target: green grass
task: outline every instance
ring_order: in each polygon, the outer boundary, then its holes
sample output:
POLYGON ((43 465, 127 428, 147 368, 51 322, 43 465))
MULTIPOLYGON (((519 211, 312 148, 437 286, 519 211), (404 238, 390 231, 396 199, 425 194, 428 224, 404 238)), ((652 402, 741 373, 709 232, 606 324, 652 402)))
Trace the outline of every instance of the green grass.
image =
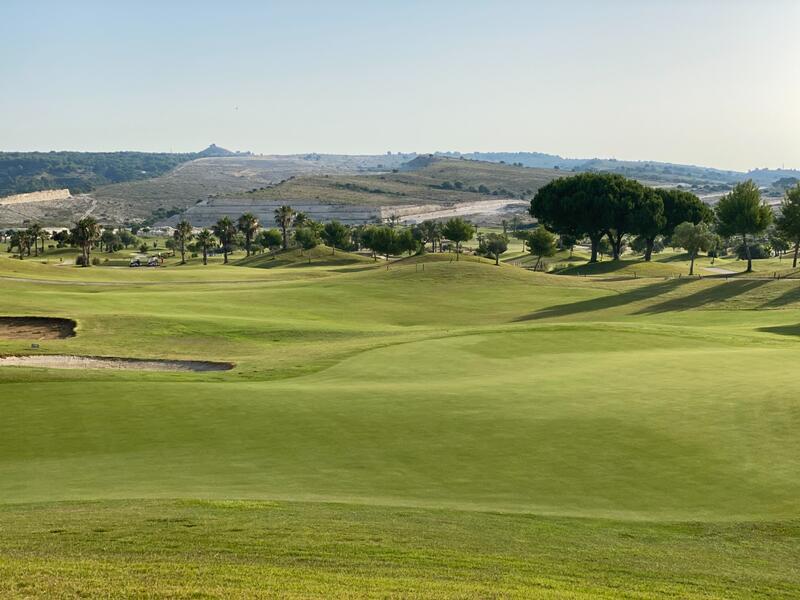
MULTIPOLYGON (((60 315, 78 320, 77 337, 43 342, 38 352, 232 361, 237 366, 230 372, 186 373, 0 368, 0 595, 26 597, 95 595, 170 597, 245 597, 283 594, 288 597, 792 597, 800 593, 798 518, 800 491, 800 415, 795 360, 800 344, 800 282, 788 280, 642 278, 613 281, 537 273, 468 256, 455 263, 450 255, 414 257, 384 264, 319 248, 309 264, 289 252, 275 268, 185 265, 153 270, 69 267, 0 258, 0 315, 60 315)), ((30 353, 30 340, 0 340, 0 353, 30 353)), ((271 261, 265 254, 240 263, 271 261)))
POLYGON ((363 267, 374 263, 371 258, 354 253, 334 249, 321 245, 312 249, 302 251, 298 249, 292 249, 275 253, 255 254, 249 257, 240 258, 235 265, 242 266, 269 269, 280 267, 301 267, 306 268, 310 266, 327 268, 340 267, 363 267))
POLYGON ((796 590, 797 524, 779 525, 760 523, 720 524, 642 523, 342 504, 235 501, 131 501, 0 507, 0 522, 13 522, 14 530, 0 528, 0 593, 3 597, 208 598, 298 597, 509 598, 631 598, 654 597, 708 598, 791 597, 796 590))

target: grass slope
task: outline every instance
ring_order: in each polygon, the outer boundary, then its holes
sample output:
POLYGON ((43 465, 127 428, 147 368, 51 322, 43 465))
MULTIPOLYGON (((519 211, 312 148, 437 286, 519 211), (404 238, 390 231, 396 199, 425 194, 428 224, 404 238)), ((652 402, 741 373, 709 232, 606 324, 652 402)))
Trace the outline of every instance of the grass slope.
MULTIPOLYGON (((0 258, 0 315, 56 315, 78 320, 77 337, 43 343, 40 352, 233 361, 235 370, 215 373, 72 371, 9 367, 0 369, 0 587, 5 595, 43 596, 104 590, 106 595, 246 597, 281 592, 290 597, 372 596, 437 597, 580 596, 792 597, 800 588, 797 527, 800 461, 795 354, 800 348, 800 284, 793 280, 647 279, 607 282, 436 256, 354 268, 289 262, 272 270, 215 265, 143 270, 68 267, 0 258)), ((26 340, 0 340, 0 353, 30 353, 26 340)))
POLYGON ((275 253, 256 254, 249 257, 239 259, 235 264, 241 266, 269 269, 280 267, 306 267, 310 266, 319 267, 330 267, 365 266, 373 263, 372 259, 358 254, 333 249, 324 245, 320 245, 310 250, 302 251, 298 249, 292 249, 275 253))

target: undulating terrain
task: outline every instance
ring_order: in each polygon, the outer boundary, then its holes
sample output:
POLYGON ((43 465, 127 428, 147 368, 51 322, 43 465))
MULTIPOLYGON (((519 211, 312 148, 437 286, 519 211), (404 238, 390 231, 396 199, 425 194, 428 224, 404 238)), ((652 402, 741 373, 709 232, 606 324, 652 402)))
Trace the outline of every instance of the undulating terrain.
POLYGON ((384 263, 321 248, 312 253, 257 257, 229 266, 192 264, 152 270, 69 267, 47 257, 23 261, 0 257, 0 316, 58 317, 75 321, 74 336, 38 340, 0 330, 0 354, 47 354, 225 362, 234 369, 208 372, 0 367, 0 595, 7 597, 371 597, 468 598, 504 597, 587 598, 591 597, 790 598, 800 594, 800 437, 800 392, 794 366, 800 347, 800 281, 757 272, 757 278, 593 277, 542 274, 478 259, 439 254, 384 263))

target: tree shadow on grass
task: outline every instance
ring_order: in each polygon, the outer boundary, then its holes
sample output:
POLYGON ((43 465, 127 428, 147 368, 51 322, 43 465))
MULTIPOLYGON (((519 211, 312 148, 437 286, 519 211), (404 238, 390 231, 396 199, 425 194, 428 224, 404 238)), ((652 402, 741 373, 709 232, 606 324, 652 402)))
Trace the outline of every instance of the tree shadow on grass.
POLYGON ((666 263, 671 262, 686 262, 688 263, 690 259, 688 253, 678 253, 667 256, 662 256, 654 253, 654 260, 658 262, 666 263))
POLYGON ((782 294, 764 303, 761 307, 764 308, 778 308, 795 303, 800 302, 800 286, 793 286, 782 294))
POLYGON ((523 316, 518 317, 513 321, 518 322, 571 316, 583 313, 613 309, 668 293, 687 283, 689 280, 673 279, 647 285, 617 294, 566 304, 551 306, 523 316))
POLYGON ((775 334, 781 335, 792 336, 800 336, 800 324, 796 324, 794 325, 789 325, 777 326, 765 327, 757 328, 756 331, 775 334))
POLYGON ((641 309, 634 314, 658 314, 669 312, 695 309, 710 304, 718 304, 726 302, 735 297, 754 290, 768 283, 771 280, 735 280, 724 282, 720 282, 709 285, 701 280, 693 280, 690 285, 704 286, 696 292, 668 299, 662 302, 641 309))
MULTIPOLYGON (((633 270, 638 266, 648 264, 641 260, 632 259, 618 260, 613 260, 607 259, 600 262, 593 263, 585 262, 564 269, 559 273, 569 275, 578 275, 586 273, 593 275, 602 275, 615 273, 626 268, 633 270)), ((565 259, 558 262, 569 262, 569 260, 565 259)))

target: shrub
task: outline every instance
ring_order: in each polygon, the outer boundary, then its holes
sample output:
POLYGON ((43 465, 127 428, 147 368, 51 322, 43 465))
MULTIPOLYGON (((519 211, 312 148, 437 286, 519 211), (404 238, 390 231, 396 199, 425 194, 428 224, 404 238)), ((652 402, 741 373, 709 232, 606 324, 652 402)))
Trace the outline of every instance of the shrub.
POLYGON ((75 260, 75 264, 78 266, 84 266, 84 258, 82 255, 78 255, 75 260))
POLYGON ((91 260, 91 264, 96 266, 101 264, 101 260, 97 257, 93 257, 91 260))

